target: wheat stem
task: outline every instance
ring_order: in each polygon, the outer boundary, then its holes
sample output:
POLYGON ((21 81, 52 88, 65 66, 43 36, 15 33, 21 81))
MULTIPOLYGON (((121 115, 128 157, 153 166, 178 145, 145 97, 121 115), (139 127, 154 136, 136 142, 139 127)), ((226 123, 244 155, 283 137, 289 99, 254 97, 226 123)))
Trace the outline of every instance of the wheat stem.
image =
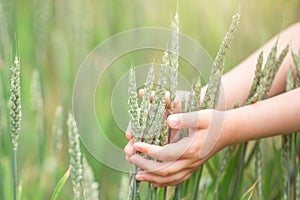
POLYGON ((258 198, 259 200, 263 199, 262 181, 262 166, 261 153, 260 142, 259 140, 257 141, 258 145, 256 149, 255 160, 255 170, 256 176, 258 180, 257 186, 258 198))
POLYGON ((13 152, 13 183, 14 189, 13 187, 14 191, 13 191, 14 193, 14 200, 17 200, 18 198, 18 183, 17 168, 17 149, 14 149, 13 152))

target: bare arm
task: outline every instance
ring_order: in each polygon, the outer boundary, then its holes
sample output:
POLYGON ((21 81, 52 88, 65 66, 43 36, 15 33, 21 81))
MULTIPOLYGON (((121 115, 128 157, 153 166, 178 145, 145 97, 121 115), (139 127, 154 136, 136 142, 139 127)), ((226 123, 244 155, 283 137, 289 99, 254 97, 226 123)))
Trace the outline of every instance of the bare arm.
POLYGON ((241 107, 237 109, 226 111, 225 124, 226 124, 224 133, 223 138, 226 144, 228 145, 271 136, 275 136, 281 134, 286 134, 294 132, 300 129, 300 106, 299 102, 300 98, 300 88, 293 90, 257 103, 247 106, 241 107))

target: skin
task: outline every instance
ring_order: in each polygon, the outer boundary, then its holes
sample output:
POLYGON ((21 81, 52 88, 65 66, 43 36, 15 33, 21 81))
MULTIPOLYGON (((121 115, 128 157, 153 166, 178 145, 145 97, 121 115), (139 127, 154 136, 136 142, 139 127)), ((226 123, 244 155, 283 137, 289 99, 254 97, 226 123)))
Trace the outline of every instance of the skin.
MULTIPOLYGON (((205 110, 189 113, 180 113, 179 99, 176 99, 176 114, 169 115, 167 119, 169 127, 175 130, 189 127, 191 134, 187 137, 161 147, 140 142, 134 143, 130 129, 126 133, 126 137, 130 140, 124 149, 128 162, 135 164, 144 170, 137 173, 136 179, 142 181, 147 181, 152 182, 154 186, 166 186, 175 185, 189 178, 193 172, 212 156, 225 147, 234 144, 252 140, 284 134, 288 134, 300 130, 300 107, 299 103, 300 95, 300 88, 285 93, 286 78, 289 67, 294 65, 290 52, 285 58, 272 84, 272 86, 268 94, 268 99, 236 109, 232 109, 234 104, 238 102, 242 106, 245 102, 255 74, 255 66, 258 55, 263 49, 265 58, 275 42, 278 38, 278 52, 282 51, 286 44, 290 44, 290 50, 298 53, 300 45, 300 22, 289 27, 277 36, 272 39, 229 72, 222 77, 222 85, 224 89, 220 96, 220 100, 216 110, 205 110), (135 151, 139 151, 163 162, 157 162, 153 160, 148 160, 141 156, 133 154, 135 151)), ((202 90, 204 96, 206 87, 202 90)), ((139 96, 143 96, 143 91, 141 91, 139 96)), ((168 103, 168 93, 165 99, 168 103)), ((179 92, 179 97, 182 92, 179 92)))

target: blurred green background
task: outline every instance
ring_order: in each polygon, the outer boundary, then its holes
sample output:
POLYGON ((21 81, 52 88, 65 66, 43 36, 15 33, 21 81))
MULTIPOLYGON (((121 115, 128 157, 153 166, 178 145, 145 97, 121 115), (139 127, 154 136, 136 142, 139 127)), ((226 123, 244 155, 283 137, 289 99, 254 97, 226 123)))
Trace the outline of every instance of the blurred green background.
MULTIPOLYGON (((83 60, 94 47, 111 36, 120 32, 135 28, 146 27, 159 27, 168 28, 178 5, 181 18, 180 23, 181 32, 191 37, 204 47, 212 57, 214 57, 225 34, 233 14, 240 8, 241 14, 241 20, 239 29, 226 63, 226 71, 233 67, 270 38, 288 26, 300 20, 300 0, 213 0, 209 1, 199 0, 176 1, 146 0, 39 0, 0 0, 1 4, 0 17, 0 48, 1 52, 0 69, 1 90, 3 90, 3 97, 0 101, 4 109, 0 110, 2 118, 0 137, 0 159, 1 163, 0 184, 0 199, 8 197, 11 189, 10 174, 10 165, 12 153, 8 122, 8 112, 7 103, 9 96, 9 81, 11 61, 13 55, 12 50, 17 45, 21 61, 22 113, 23 112, 18 154, 19 174, 19 182, 22 189, 22 199, 49 199, 57 179, 62 176, 68 167, 67 138, 67 129, 64 125, 63 147, 58 156, 53 154, 54 135, 52 129, 55 110, 58 105, 63 105, 65 120, 71 109, 73 83, 78 69, 83 60), (43 103, 43 116, 41 121, 32 107, 32 101, 31 84, 34 70, 39 72, 43 103), (43 128, 38 128, 39 122, 43 128)), ((95 106, 104 131, 113 142, 122 148, 127 143, 123 133, 116 125, 112 116, 110 98, 114 85, 126 69, 130 67, 130 62, 125 62, 123 68, 109 72, 108 77, 103 80, 104 87, 98 90, 96 99, 101 99, 100 103, 95 106)), ((89 161, 95 173, 100 186, 101 199, 117 199, 120 185, 121 173, 103 165, 86 152, 89 161)), ((72 195, 70 180, 63 190, 60 199, 70 199, 72 195)))

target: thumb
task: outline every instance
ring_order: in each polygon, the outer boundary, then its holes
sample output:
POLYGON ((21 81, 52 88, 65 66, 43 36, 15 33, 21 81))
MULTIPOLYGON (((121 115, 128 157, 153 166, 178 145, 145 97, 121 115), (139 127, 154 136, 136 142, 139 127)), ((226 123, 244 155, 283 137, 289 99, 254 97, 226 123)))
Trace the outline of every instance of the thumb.
POLYGON ((170 115, 168 117, 167 122, 170 128, 174 129, 189 128, 199 128, 203 129, 208 127, 211 119, 211 110, 200 110, 202 111, 198 111, 186 113, 181 113, 170 115))

